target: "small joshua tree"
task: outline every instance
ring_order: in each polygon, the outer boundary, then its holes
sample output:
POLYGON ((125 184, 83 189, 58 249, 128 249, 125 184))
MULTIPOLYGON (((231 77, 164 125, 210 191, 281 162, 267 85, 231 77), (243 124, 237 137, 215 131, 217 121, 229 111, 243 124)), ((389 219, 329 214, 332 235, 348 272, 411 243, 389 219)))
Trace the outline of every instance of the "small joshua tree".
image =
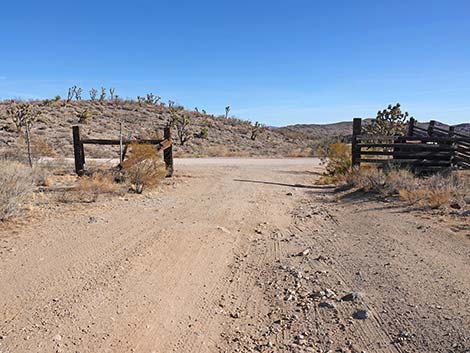
POLYGON ((78 100, 76 101, 81 100, 82 88, 76 87, 75 92, 75 99, 78 100))
POLYGON ((404 135, 406 128, 406 123, 409 116, 408 112, 402 112, 401 107, 399 103, 395 104, 397 105, 392 106, 391 104, 385 109, 381 111, 378 111, 376 118, 370 124, 365 127, 365 130, 368 134, 373 135, 389 136, 404 135))
POLYGON ((89 91, 91 101, 95 101, 97 97, 98 91, 98 90, 94 88, 89 91))
POLYGON ((190 140, 191 137, 189 129, 189 126, 191 122, 191 119, 187 116, 183 114, 178 113, 175 109, 172 109, 171 114, 171 119, 169 123, 170 126, 175 126, 175 127, 177 131, 177 135, 181 146, 184 146, 185 143, 190 140))
POLYGON ((101 93, 99 99, 100 102, 103 102, 106 98, 106 89, 105 87, 101 87, 101 93))
POLYGON ((16 106, 16 104, 7 110, 7 114, 11 117, 17 128, 19 133, 23 127, 25 127, 26 133, 26 138, 28 155, 28 159, 30 167, 32 167, 32 161, 31 138, 30 129, 41 113, 38 111, 34 111, 32 106, 28 103, 24 103, 16 106))
POLYGON ((207 114, 206 111, 207 110, 202 109, 202 112, 205 116, 207 114))
POLYGON ((110 99, 112 100, 116 99, 117 96, 115 96, 115 88, 111 88, 109 89, 110 99))
POLYGON ((225 118, 228 118, 228 115, 230 111, 230 106, 226 106, 225 109, 225 118))
POLYGON ((261 125, 257 120, 254 125, 251 126, 251 134, 250 138, 254 141, 260 134, 264 132, 265 129, 263 125, 261 125))
POLYGON ((70 102, 72 100, 75 94, 75 92, 76 86, 74 86, 70 88, 69 87, 67 95, 67 100, 65 101, 70 102))
POLYGON ((168 101, 168 106, 169 108, 173 108, 175 104, 175 102, 171 100, 168 101))
POLYGON ((148 93, 146 96, 145 103, 150 104, 157 105, 161 98, 160 96, 157 96, 152 93, 148 93))

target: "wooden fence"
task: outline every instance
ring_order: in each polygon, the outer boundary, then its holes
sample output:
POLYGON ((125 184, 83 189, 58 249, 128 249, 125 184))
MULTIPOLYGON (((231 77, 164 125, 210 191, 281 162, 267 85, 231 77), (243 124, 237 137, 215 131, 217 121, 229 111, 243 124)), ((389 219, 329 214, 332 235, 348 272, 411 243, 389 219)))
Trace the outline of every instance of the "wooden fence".
POLYGON ((75 165, 75 170, 78 176, 84 175, 85 171, 85 152, 84 145, 88 144, 95 145, 116 145, 120 146, 120 161, 122 162, 126 155, 129 144, 144 144, 155 145, 158 150, 163 150, 163 157, 165 164, 167 177, 171 177, 173 173, 173 158, 171 134, 171 130, 168 126, 164 128, 164 139, 136 139, 132 140, 116 139, 82 139, 80 135, 80 130, 79 126, 72 126, 73 138, 73 142, 75 165))
POLYGON ((352 151, 352 166, 359 166, 363 163, 372 163, 380 166, 391 165, 403 166, 419 172, 424 171, 437 170, 445 168, 453 168, 470 169, 470 136, 454 132, 456 127, 450 126, 447 130, 437 127, 435 121, 430 122, 427 129, 420 127, 414 119, 409 120, 406 136, 380 136, 363 134, 362 119, 357 118, 353 120, 352 151))

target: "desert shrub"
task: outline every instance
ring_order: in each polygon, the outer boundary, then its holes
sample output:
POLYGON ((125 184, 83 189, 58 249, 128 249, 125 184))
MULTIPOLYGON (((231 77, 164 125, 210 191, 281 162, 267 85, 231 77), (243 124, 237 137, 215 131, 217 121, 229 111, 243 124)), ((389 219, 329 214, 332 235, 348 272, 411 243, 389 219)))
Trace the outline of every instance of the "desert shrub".
POLYGON ((87 110, 85 110, 77 114, 78 120, 79 118, 78 123, 83 124, 87 123, 92 117, 93 115, 93 113, 87 110))
POLYGON ((12 217, 20 214, 28 200, 31 198, 34 187, 31 168, 17 162, 4 160, 0 160, 0 221, 4 221, 12 217))
POLYGON ((318 148, 317 153, 322 162, 325 166, 327 179, 333 181, 338 180, 343 178, 351 172, 352 161, 351 156, 351 150, 350 146, 344 143, 340 142, 335 142, 326 147, 322 147, 318 148))
POLYGON ((202 127, 199 133, 195 134, 195 135, 197 138, 206 139, 208 138, 209 130, 207 127, 202 127))
POLYGON ((150 145, 144 145, 134 144, 130 146, 130 155, 122 164, 123 171, 125 180, 128 182, 135 192, 142 193, 145 188, 152 187, 156 185, 164 178, 166 173, 164 163, 158 155, 154 146, 150 145))

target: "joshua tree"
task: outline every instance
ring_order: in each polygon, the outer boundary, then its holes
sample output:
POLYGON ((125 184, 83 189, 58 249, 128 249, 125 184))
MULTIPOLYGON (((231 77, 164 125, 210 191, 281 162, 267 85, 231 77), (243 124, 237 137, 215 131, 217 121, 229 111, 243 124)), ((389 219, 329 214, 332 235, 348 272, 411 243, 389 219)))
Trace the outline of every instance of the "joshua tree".
POLYGON ((32 167, 32 160, 31 139, 30 130, 33 124, 41 113, 38 111, 34 111, 30 103, 23 103, 18 106, 16 104, 7 110, 7 114, 11 117, 17 128, 18 132, 21 131, 22 127, 25 127, 26 133, 26 138, 28 155, 28 159, 30 167, 32 167))
POLYGON ((110 95, 110 99, 112 100, 116 99, 115 92, 115 88, 110 88, 109 91, 110 95))
POLYGON ((228 118, 228 115, 230 111, 230 106, 226 106, 225 109, 225 118, 228 118))
POLYGON ((252 124, 251 130, 251 134, 250 139, 254 141, 264 130, 265 129, 263 125, 261 125, 257 120, 253 126, 252 124))
POLYGON ((365 131, 369 134, 374 135, 388 136, 403 135, 405 132, 406 126, 406 122, 409 116, 408 112, 402 112, 401 107, 399 103, 393 106, 390 104, 387 108, 382 111, 378 111, 376 118, 370 124, 365 127, 365 131))
POLYGON ((98 91, 98 90, 94 88, 89 91, 90 97, 91 100, 94 101, 95 101, 97 97, 98 91))
POLYGON ((169 123, 170 126, 175 126, 177 131, 178 138, 181 145, 182 147, 191 137, 189 130, 189 126, 191 122, 191 119, 187 116, 183 114, 179 114, 176 110, 172 109, 171 114, 171 119, 169 123))
POLYGON ((106 89, 105 87, 101 87, 101 93, 99 98, 99 102, 100 100, 101 102, 105 100, 106 98, 106 89))
POLYGON ((207 114, 206 111, 207 110, 202 109, 202 112, 205 116, 207 114))
POLYGON ((77 101, 80 100, 81 100, 82 88, 76 87, 75 90, 75 97, 77 101))
POLYGON ((160 96, 156 96, 152 93, 148 93, 146 96, 145 102, 148 104, 150 104, 157 105, 161 98, 160 96))
POLYGON ((173 108, 175 103, 174 101, 170 100, 168 102, 168 106, 169 108, 173 108))
POLYGON ((74 86, 68 89, 67 100, 65 101, 69 102, 73 99, 75 92, 76 86, 74 86))

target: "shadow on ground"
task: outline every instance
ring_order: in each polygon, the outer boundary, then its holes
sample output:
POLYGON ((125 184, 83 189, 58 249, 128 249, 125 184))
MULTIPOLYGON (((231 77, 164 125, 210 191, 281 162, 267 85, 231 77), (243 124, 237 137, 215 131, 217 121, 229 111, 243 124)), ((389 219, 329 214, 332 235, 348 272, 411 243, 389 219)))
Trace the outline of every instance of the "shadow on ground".
POLYGON ((319 186, 313 185, 295 184, 291 184, 275 182, 265 181, 254 180, 238 179, 234 179, 235 182, 239 182, 252 183, 261 184, 272 185, 288 187, 296 188, 315 189, 321 189, 319 190, 325 189, 334 188, 334 186, 319 186))

